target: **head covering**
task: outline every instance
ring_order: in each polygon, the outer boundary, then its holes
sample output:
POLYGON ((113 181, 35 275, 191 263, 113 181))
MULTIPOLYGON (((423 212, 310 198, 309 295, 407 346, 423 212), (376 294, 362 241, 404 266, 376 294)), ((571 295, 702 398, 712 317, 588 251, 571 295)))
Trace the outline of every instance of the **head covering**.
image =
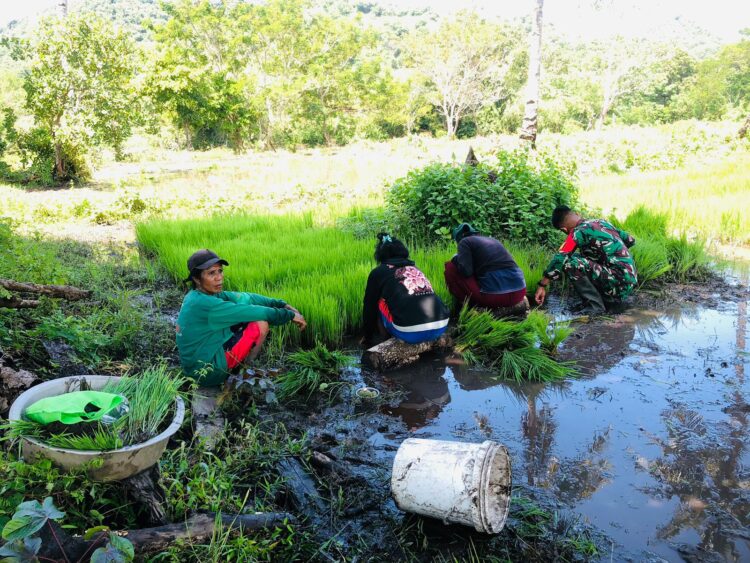
POLYGON ((382 232, 377 235, 378 242, 375 249, 375 258, 377 262, 381 263, 387 260, 396 259, 408 259, 409 255, 409 251, 403 242, 387 233, 382 232))
POLYGON ((218 263, 226 266, 230 265, 227 261, 221 258, 215 253, 208 249, 202 249, 193 253, 188 259, 187 264, 189 274, 187 280, 189 282, 195 270, 204 270, 218 263))
POLYGON ((454 241, 458 242, 466 236, 471 235, 477 234, 480 232, 473 228, 471 224, 467 223, 462 223, 456 227, 452 231, 452 237, 454 241))

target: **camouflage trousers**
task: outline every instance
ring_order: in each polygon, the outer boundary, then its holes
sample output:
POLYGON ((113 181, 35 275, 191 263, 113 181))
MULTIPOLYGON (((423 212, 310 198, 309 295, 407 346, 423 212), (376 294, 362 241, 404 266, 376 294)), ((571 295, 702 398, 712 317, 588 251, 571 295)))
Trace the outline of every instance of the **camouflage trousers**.
POLYGON ((587 276, 599 291, 606 302, 617 302, 625 300, 635 289, 635 285, 623 279, 624 275, 618 269, 604 266, 577 253, 566 258, 563 271, 573 281, 587 276))

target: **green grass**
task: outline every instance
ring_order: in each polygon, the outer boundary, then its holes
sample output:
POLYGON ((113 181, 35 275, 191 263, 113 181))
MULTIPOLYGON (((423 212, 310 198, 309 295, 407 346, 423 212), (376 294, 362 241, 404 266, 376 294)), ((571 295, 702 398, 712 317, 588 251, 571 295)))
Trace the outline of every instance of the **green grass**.
POLYGON ((582 179, 580 194, 581 200, 586 204, 623 218, 634 209, 644 206, 653 212, 662 213, 667 217, 667 227, 670 233, 684 233, 690 236, 725 243, 750 244, 750 214, 746 212, 750 205, 750 157, 746 152, 712 164, 692 165, 680 170, 597 176, 582 179))

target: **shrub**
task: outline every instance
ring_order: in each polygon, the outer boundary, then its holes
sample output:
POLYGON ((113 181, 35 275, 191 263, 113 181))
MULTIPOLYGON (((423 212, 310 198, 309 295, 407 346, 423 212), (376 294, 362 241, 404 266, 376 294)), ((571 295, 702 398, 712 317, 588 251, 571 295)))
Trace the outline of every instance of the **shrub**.
POLYGON ((527 151, 518 150, 514 152, 500 151, 495 169, 486 165, 466 166, 451 164, 435 164, 410 172, 406 177, 396 181, 387 194, 387 204, 402 237, 428 242, 447 237, 451 228, 463 221, 470 222, 484 233, 501 238, 508 238, 520 243, 537 243, 550 244, 558 238, 549 221, 550 212, 559 204, 576 205, 577 189, 573 181, 573 168, 562 166, 547 156, 533 156, 527 151))

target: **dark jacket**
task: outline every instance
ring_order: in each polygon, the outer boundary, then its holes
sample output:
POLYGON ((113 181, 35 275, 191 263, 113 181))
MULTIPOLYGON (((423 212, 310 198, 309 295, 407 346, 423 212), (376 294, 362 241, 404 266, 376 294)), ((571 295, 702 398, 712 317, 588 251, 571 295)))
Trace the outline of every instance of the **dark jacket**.
POLYGON ((458 251, 452 260, 463 277, 475 277, 483 293, 503 294, 524 289, 526 286, 522 270, 518 266, 510 253, 499 241, 493 238, 477 235, 463 237, 458 244, 458 251))
POLYGON ((448 319, 449 312, 439 297, 435 294, 429 281, 419 269, 415 267, 413 261, 399 258, 393 258, 385 261, 371 271, 368 278, 363 305, 363 321, 365 337, 369 339, 378 332, 377 323, 379 316, 379 303, 382 298, 387 305, 396 326, 407 327, 448 319))

